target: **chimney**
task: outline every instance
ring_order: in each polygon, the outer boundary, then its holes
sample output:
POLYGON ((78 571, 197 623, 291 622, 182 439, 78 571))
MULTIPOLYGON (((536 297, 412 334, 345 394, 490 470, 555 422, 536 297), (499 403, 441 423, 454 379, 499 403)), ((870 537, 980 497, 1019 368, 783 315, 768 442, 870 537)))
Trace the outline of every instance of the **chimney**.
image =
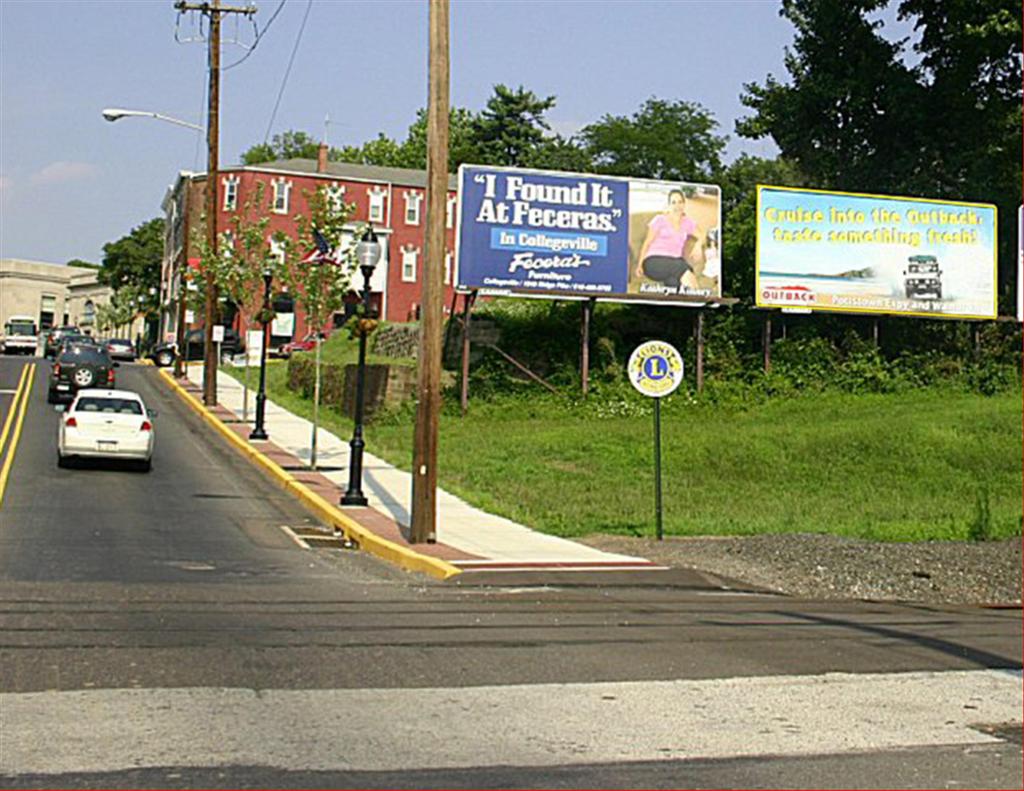
POLYGON ((325 142, 321 142, 318 149, 317 170, 318 173, 327 173, 328 153, 328 146, 325 142))

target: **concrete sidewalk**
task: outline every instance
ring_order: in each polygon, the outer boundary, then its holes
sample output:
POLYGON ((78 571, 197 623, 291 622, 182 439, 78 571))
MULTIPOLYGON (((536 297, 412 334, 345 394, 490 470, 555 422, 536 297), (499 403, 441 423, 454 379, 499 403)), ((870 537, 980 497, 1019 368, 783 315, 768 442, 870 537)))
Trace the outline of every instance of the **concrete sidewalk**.
MULTIPOLYGON (((395 543, 403 544, 420 553, 440 558, 464 571, 519 571, 544 568, 561 570, 653 570, 662 568, 645 559, 603 552, 576 542, 539 533, 513 521, 476 508, 438 488, 436 543, 409 545, 405 538, 410 518, 412 475, 364 451, 363 466, 363 492, 369 502, 369 508, 344 508, 344 512, 363 527, 395 543)), ((318 472, 307 470, 311 452, 312 422, 293 414, 268 399, 266 404, 265 425, 270 441, 250 443, 329 502, 337 503, 348 484, 349 443, 321 428, 318 434, 318 472)), ((255 393, 249 392, 248 421, 242 421, 243 385, 221 372, 217 379, 218 417, 246 441, 255 416, 255 393)), ((193 393, 201 391, 203 375, 202 365, 189 365, 188 378, 193 393)))

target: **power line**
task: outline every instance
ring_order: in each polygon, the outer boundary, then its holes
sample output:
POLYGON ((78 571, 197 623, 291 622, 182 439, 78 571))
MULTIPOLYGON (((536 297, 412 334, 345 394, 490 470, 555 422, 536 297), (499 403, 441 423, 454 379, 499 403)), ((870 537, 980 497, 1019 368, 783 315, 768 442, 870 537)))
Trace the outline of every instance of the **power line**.
POLYGON ((264 140, 264 145, 269 140, 270 134, 290 73, 296 55, 300 44, 301 40, 312 5, 312 0, 308 0, 306 9, 287 68, 285 72, 279 92, 267 129, 264 140))
POLYGON ((262 31, 258 31, 256 35, 253 43, 245 55, 235 62, 223 68, 222 71, 227 71, 243 63, 255 50, 261 39, 266 33, 283 8, 287 0, 281 0, 277 8, 265 25, 262 31))

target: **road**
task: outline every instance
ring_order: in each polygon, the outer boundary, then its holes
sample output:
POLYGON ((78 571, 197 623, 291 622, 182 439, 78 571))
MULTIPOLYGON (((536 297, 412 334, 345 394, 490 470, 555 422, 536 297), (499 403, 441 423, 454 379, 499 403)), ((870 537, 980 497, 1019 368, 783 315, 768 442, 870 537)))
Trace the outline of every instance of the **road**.
MULTIPOLYGON (((105 465, 59 470, 54 456, 58 415, 45 399, 46 362, 37 360, 20 436, 12 452, 13 428, 0 457, 9 474, 0 504, 0 786, 24 788, 609 787, 1021 787, 1021 610, 943 608, 855 602, 815 602, 694 584, 692 575, 664 573, 464 575, 444 584, 407 574, 355 551, 303 550, 280 528, 310 523, 311 518, 212 435, 145 366, 121 366, 118 386, 137 390, 156 411, 157 449, 151 474, 105 465)), ((15 394, 26 360, 0 358, 0 423, 18 424, 15 394)))

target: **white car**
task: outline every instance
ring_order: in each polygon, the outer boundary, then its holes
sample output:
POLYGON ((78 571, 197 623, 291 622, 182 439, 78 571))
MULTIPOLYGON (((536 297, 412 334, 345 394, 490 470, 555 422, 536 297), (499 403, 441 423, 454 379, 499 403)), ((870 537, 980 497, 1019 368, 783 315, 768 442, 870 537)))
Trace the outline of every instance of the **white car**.
POLYGON ((71 457, 134 460, 145 471, 150 470, 156 435, 152 423, 155 413, 147 409, 141 397, 136 392, 120 390, 84 389, 78 392, 76 398, 61 418, 58 436, 58 465, 64 467, 71 457))

